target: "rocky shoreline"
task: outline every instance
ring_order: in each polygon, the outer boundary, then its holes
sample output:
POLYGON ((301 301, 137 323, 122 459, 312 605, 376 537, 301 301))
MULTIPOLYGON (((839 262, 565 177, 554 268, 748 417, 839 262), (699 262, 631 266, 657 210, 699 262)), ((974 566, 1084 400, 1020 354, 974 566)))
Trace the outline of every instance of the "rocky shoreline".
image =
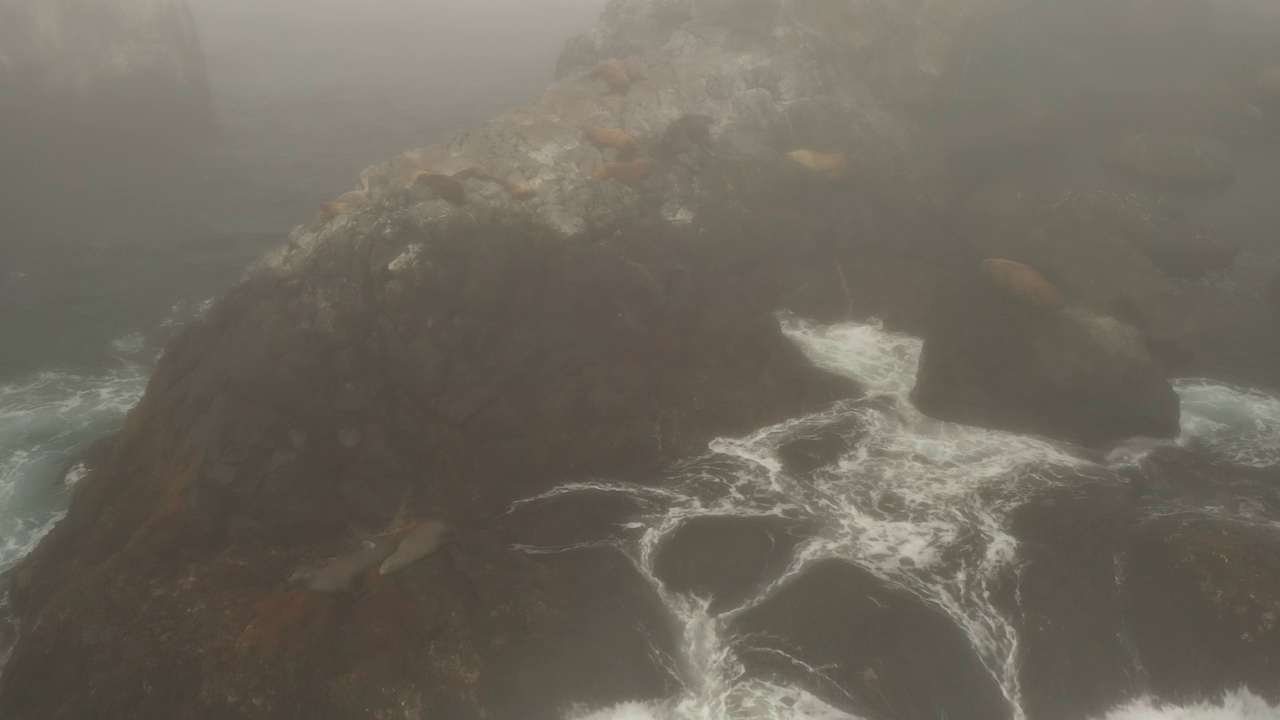
MULTIPOLYGON (((1168 191, 1230 183, 1229 153, 1278 136, 1268 106, 1265 52, 1232 65, 1186 48, 1240 43, 1189 2, 1158 11, 1134 0, 1084 12, 1014 0, 880 3, 612 1, 594 30, 569 42, 547 93, 483 127, 373 167, 171 341, 124 430, 93 448, 67 518, 4 580, 22 632, 0 682, 0 718, 333 717, 560 718, 570 706, 670 697, 679 681, 657 660, 678 640, 653 591, 607 543, 573 553, 525 554, 513 545, 579 545, 628 520, 630 500, 565 497, 513 515, 511 506, 564 482, 609 477, 659 485, 665 469, 702 452, 710 442, 862 397, 861 388, 814 368, 778 327, 778 310, 825 323, 873 317, 925 338, 914 401, 933 417, 998 429, 1028 430, 1101 448, 1127 437, 1176 435, 1179 404, 1166 375, 1193 351, 1201 278, 1230 265, 1238 249, 1168 191), (393 578, 370 578, 371 596, 354 600, 283 587, 292 570, 422 517, 441 517, 457 529, 460 542, 393 578), (1032 283, 994 284, 981 263, 996 257, 1036 271, 1032 283), (697 115, 712 119, 705 143, 680 128, 697 115), (626 134, 608 141, 588 142, 583 125, 626 134), (1144 62, 1118 66, 1107 53, 1135 49, 1144 62)), ((1019 536, 1031 549, 1023 589, 1029 714, 1037 720, 1102 712, 1137 687, 1112 622, 1130 626, 1152 690, 1169 699, 1247 686, 1280 701, 1280 593, 1275 542, 1228 526, 1125 533, 1134 497, 1101 492, 1024 508, 1019 536), (1118 552, 1137 567, 1127 596, 1117 595, 1111 569, 1118 552)), ((1010 711, 973 653, 940 613, 856 568, 829 562, 737 621, 745 632, 776 632, 828 665, 852 707, 890 717, 1005 717, 1010 711)), ((737 576, 768 571, 779 528, 689 528, 663 563, 671 582, 732 594, 737 576), (748 558, 740 569, 715 549, 725 536, 748 558)), ((753 672, 791 673, 763 662, 753 672)))

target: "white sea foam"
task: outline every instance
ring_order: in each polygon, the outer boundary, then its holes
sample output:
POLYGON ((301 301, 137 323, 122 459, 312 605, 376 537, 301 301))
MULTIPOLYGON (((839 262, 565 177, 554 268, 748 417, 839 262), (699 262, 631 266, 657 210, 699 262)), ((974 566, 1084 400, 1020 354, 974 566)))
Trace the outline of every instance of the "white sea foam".
MULTIPOLYGON (((73 461, 92 441, 117 427, 145 389, 146 367, 126 362, 114 370, 94 377, 48 370, 0 387, 0 572, 27 555, 63 515, 69 488, 82 478, 86 469, 73 461)), ((127 349, 133 341, 127 338, 116 346, 127 349)))
MULTIPOLYGON (((605 709, 579 709, 568 716, 580 720, 740 720, 747 717, 780 720, 847 720, 855 717, 796 686, 749 677, 738 653, 770 651, 805 676, 823 679, 823 669, 808 666, 786 647, 743 647, 743 639, 728 636, 729 621, 762 602, 816 561, 833 557, 860 566, 894 587, 947 614, 967 635, 977 655, 1004 694, 1013 718, 1024 718, 1018 674, 1019 646, 1014 624, 990 601, 997 583, 1017 574, 1018 543, 1006 530, 1010 513, 1043 489, 1065 483, 1120 483, 1118 470, 1145 457, 1166 443, 1131 443, 1103 464, 1080 448, 1042 438, 955 425, 923 417, 908 401, 922 344, 917 338, 887 332, 877 323, 816 326, 784 316, 783 329, 820 368, 857 380, 871 395, 871 402, 840 404, 820 413, 762 429, 749 436, 713 441, 708 456, 677 468, 659 487, 597 481, 570 484, 516 504, 513 509, 565 493, 620 492, 636 496, 641 512, 611 543, 627 553, 685 631, 678 657, 662 660, 686 690, 663 703, 628 703, 605 709), (782 578, 757 588, 740 606, 712 615, 707 600, 671 592, 654 573, 654 556, 664 540, 691 518, 725 516, 791 518, 818 529, 800 544, 782 578), (783 443, 834 423, 854 422, 864 435, 856 448, 805 479, 786 474, 776 451, 783 443)), ((1280 405, 1273 397, 1202 381, 1183 381, 1176 387, 1184 399, 1184 431, 1177 443, 1203 446, 1224 462, 1255 466, 1274 464, 1280 451, 1280 405)), ((529 552, 570 551, 570 547, 524 549, 529 552)), ((1143 715, 1113 715, 1108 720, 1147 718, 1143 715)), ((838 695, 825 699, 850 707, 838 695)))
POLYGON ((1224 461, 1239 466, 1260 468, 1280 465, 1280 398, 1256 390, 1242 389, 1202 379, 1187 379, 1174 382, 1182 403, 1182 435, 1178 441, 1183 444, 1201 444, 1224 461))
POLYGON ((1227 693, 1217 702, 1208 701, 1184 705, 1161 704, 1148 697, 1140 698, 1112 710, 1099 720, 1277 720, 1280 716, 1280 706, 1267 704, 1266 700, 1243 689, 1227 693))

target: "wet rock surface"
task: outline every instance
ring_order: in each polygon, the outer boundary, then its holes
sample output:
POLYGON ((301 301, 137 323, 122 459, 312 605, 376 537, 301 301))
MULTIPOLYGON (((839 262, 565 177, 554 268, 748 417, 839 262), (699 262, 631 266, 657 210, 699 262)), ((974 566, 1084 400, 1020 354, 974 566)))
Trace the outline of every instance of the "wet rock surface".
POLYGON ((1132 578, 1127 618, 1138 641, 1142 663, 1156 692, 1171 698, 1201 697, 1217 688, 1245 686, 1274 702, 1280 695, 1280 544, 1266 529, 1206 518, 1189 520, 1171 518, 1151 520, 1135 533, 1130 548, 1128 571, 1132 578))
POLYGON ((834 559, 815 564, 768 600, 735 620, 735 628, 755 640, 742 654, 744 663, 755 673, 793 679, 832 704, 866 716, 984 718, 1007 718, 1010 712, 992 678, 987 675, 964 635, 947 617, 900 591, 895 591, 866 571, 834 559))
POLYGON ((922 351, 912 400, 922 412, 941 419, 1011 431, 1031 431, 1091 445, 1137 435, 1171 437, 1178 433, 1179 399, 1151 358, 1139 331, 1115 319, 1075 308, 1051 309, 1028 306, 983 282, 976 272, 970 272, 939 292, 922 351))
POLYGON ((686 523, 665 542, 655 561, 655 574, 672 592, 691 594, 709 601, 708 612, 713 615, 740 606, 753 589, 764 586, 782 575, 801 536, 792 523, 776 518, 727 517, 699 518, 686 523))
MULTIPOLYGON (((824 323, 874 317, 925 339, 914 398, 922 410, 948 420, 1093 443, 1176 434, 1180 407, 1164 373, 1193 350, 1202 276, 1231 266, 1235 243, 1145 184, 1221 181, 1227 171, 1172 141, 1156 165, 1125 155, 1129 175, 1102 173, 1098 138, 1128 137, 1167 120, 1180 137, 1220 109, 1258 100, 1256 84, 1225 99, 1182 77, 1188 41, 1220 42, 1190 5, 1158 17, 1147 3, 1029 4, 1017 0, 902 3, 612 1, 595 29, 567 43, 554 83, 543 96, 478 129, 375 165, 170 342, 144 397, 119 434, 94 448, 67 517, 5 581, 22 633, 0 683, 0 718, 343 718, 347 716, 560 719, 572 705, 669 698, 682 686, 667 660, 681 640, 658 596, 617 542, 637 513, 636 501, 593 485, 602 477, 643 485, 721 436, 741 435, 861 394, 852 384, 816 370, 778 328, 778 309, 824 323), (363 576, 356 597, 322 596, 283 586, 297 566, 338 556, 415 518, 442 518, 458 530, 458 542, 392 576, 363 576), (982 261, 995 258, 1031 267, 1064 300, 1032 307, 982 277, 982 261), (708 136, 677 142, 680 119, 706 115, 708 136), (582 125, 626 134, 593 145, 582 125), (592 492, 557 494, 564 482, 592 492)), ((1142 688, 1165 698, 1212 694, 1240 683, 1274 694, 1274 555, 1267 539, 1230 527, 1131 527, 1131 489, 1081 483, 1080 492, 1046 496, 1013 519, 1028 562, 999 599, 1026 637, 1025 707, 1034 719, 1093 715, 1142 688)), ((851 564, 823 560, 736 618, 731 629, 770 638, 741 653, 749 672, 791 680, 839 707, 881 718, 1008 718, 1012 708, 954 619, 851 564)), ((776 519, 696 520, 668 539, 655 561, 662 582, 728 610, 793 558, 796 528, 776 519)), ((783 471, 801 480, 861 445, 858 427, 832 426, 792 440, 778 452, 783 471)))
POLYGON ((1019 575, 1016 613, 1021 619, 1019 634, 1023 644, 1021 679, 1028 716, 1050 720, 1100 716, 1133 695, 1142 682, 1130 630, 1123 620, 1125 581, 1121 548, 1137 512, 1133 490, 1083 481, 1080 487, 1046 493, 1017 511, 1011 530, 1021 542, 1022 569, 1019 575))

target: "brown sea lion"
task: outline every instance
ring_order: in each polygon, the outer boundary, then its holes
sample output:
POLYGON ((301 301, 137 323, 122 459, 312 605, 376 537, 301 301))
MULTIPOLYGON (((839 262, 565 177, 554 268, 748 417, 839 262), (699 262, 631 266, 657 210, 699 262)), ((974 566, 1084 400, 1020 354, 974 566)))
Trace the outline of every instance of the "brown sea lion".
POLYGON ((981 273, 991 285, 1027 306, 1049 310, 1061 309, 1066 303, 1065 296, 1051 283, 1032 267, 1009 260, 992 258, 984 260, 981 265, 981 273))
POLYGON ((347 204, 335 201, 325 201, 320 204, 320 212, 323 219, 327 221, 344 214, 350 208, 347 204))
POLYGON ((653 164, 649 159, 642 158, 627 162, 617 162, 603 163, 595 168, 592 175, 593 179, 602 180, 615 179, 627 184, 634 184, 646 178, 652 172, 653 164))
POLYGON ((371 547, 364 548, 339 556, 322 567, 304 566, 296 570, 287 581, 289 585, 300 586, 318 593, 328 594, 353 593, 353 588, 357 580, 367 571, 378 566, 395 553, 401 542, 403 534, 399 533, 379 540, 371 547))
POLYGON ((625 94, 631 85, 631 79, 622 63, 615 58, 608 58, 600 62, 593 71, 594 75, 603 79, 614 93, 625 94))
POLYGON ((714 122, 713 118, 704 114, 687 114, 670 123, 662 135, 659 145, 659 154, 665 157, 672 158, 694 150, 696 146, 711 147, 712 143, 710 129, 714 122))
POLYGON ((845 179, 849 174, 849 161, 843 152, 823 153, 808 149, 799 149, 786 153, 786 156, 795 162, 821 175, 828 180, 837 181, 845 179))
POLYGON ((456 206, 464 205, 467 201, 464 187, 459 180, 447 175, 424 170, 420 170, 414 173, 406 184, 406 188, 410 189, 419 185, 424 185, 428 187, 439 197, 456 206))
POLYGON ((482 179, 487 179, 491 177, 483 166, 479 165, 474 165, 453 173, 451 177, 460 182, 473 178, 482 179))
POLYGON ((321 203, 320 207, 321 213, 325 220, 329 220, 349 211, 363 207, 369 204, 369 198, 367 192, 363 190, 354 190, 345 193, 334 200, 321 203))
POLYGON ((454 534, 447 524, 437 519, 419 523, 402 538, 393 552, 383 560, 379 568, 379 573, 383 575, 393 574, 422 558, 432 554, 446 543, 454 540, 454 534))
POLYGON ((623 161, 630 160, 636 151, 638 144, 636 140, 632 135, 620 130, 587 125, 580 126, 588 142, 602 150, 609 149, 615 150, 618 160, 623 161))

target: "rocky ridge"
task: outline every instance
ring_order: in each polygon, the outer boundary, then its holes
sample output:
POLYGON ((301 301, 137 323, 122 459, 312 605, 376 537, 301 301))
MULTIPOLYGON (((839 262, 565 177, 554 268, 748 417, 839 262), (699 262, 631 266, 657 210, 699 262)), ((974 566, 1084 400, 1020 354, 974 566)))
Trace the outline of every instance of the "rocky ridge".
MULTIPOLYGON (((1193 340, 1198 276, 1231 263, 1231 241, 1102 171, 1066 173, 1083 134, 1045 146, 1044 135, 1103 122, 1120 138, 1134 130, 1112 102, 1125 77, 1100 79, 1067 52, 1085 20, 1054 4, 1037 16, 1016 0, 850 3, 613 0, 595 30, 567 44, 555 84, 541 97, 478 129, 366 169, 354 190, 332 202, 171 342, 123 432, 95 446, 68 516, 6 581, 23 632, 0 682, 0 718, 339 717, 560 718, 574 701, 592 706, 672 695, 679 680, 658 660, 677 641, 651 588, 602 539, 634 509, 626 499, 564 496, 514 514, 511 506, 565 482, 607 477, 660 484, 663 467, 700 453, 715 436, 738 434, 860 395, 857 388, 816 371, 781 333, 773 313, 782 308, 822 322, 874 316, 926 337, 916 397, 926 413, 994 427, 1015 426, 1091 443, 1177 431, 1177 401, 1163 374, 1193 340), (441 517, 459 530, 459 543, 394 578, 368 577, 369 597, 356 602, 282 587, 296 565, 335 555, 420 517, 441 517), (1025 107, 998 96, 1009 71, 983 53, 1026 50, 1027 17, 1056 32, 1032 58, 1061 69, 1025 107), (1062 295, 1066 307, 1037 311, 983 283, 979 263, 996 256, 1032 266, 1062 295), (1028 169, 966 158, 982 106, 992 126, 1018 130, 985 140, 989 158, 1047 146, 1025 191, 1006 192, 1028 169), (710 145, 665 143, 671 123, 693 114, 712 117, 710 145), (637 149, 601 148, 585 141, 583 125, 626 131, 637 149), (580 553, 527 554, 512 547, 585 545, 580 553), (629 81, 621 89, 596 67, 613 57, 629 81)), ((995 717, 1008 710, 964 643, 937 612, 852 568, 828 565, 741 621, 747 629, 780 628, 818 661, 842 664, 841 688, 883 671, 882 695, 856 703, 904 717, 995 717), (847 598, 848 633, 830 637, 811 620, 830 610, 823 597, 847 598), (930 679, 908 671, 924 657, 939 668, 930 679)), ((758 559, 722 563, 693 526, 662 560, 671 581, 731 596, 743 576, 773 571, 776 528, 729 528, 758 559)), ((1110 544, 1060 563, 1079 526, 1068 522, 1039 531, 1034 578, 1046 590, 1032 611, 1062 617, 1054 587, 1071 587, 1095 607, 1116 607, 1105 581, 1110 544)), ((1263 693, 1275 630, 1263 622, 1271 589, 1249 569, 1271 567, 1273 548, 1251 538, 1213 542, 1219 552, 1250 559, 1246 569, 1200 577, 1200 591, 1254 587, 1267 598, 1248 601, 1250 631, 1267 634, 1247 669, 1197 677, 1252 680, 1263 693)), ((1197 554, 1134 539, 1151 568, 1138 590, 1193 583, 1197 554)), ((1143 14, 1138 3, 1125 21, 1160 50, 1199 16, 1143 14)), ((1027 671, 1034 708, 1055 718, 1051 643, 1027 671)), ((1128 509, 1107 495, 1080 512, 1109 539, 1128 509)), ((1073 703, 1096 712, 1127 689, 1083 680, 1073 703)), ((1112 639, 1079 642, 1071 657, 1118 658, 1112 639)), ((1143 96, 1123 109, 1143 118, 1171 101, 1143 96)), ((1158 616, 1140 632, 1150 640, 1184 625, 1158 616)), ((1204 617, 1192 601, 1168 617, 1204 617)))

